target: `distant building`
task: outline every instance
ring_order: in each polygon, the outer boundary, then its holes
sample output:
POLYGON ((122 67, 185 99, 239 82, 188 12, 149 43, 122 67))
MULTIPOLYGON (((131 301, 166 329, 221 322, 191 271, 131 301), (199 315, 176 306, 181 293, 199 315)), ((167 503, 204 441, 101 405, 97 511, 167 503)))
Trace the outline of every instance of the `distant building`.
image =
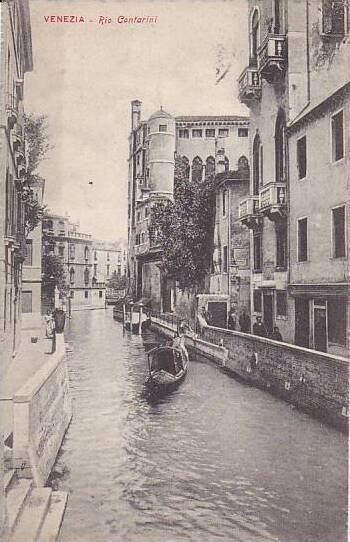
POLYGON ((240 219, 251 231, 252 313, 262 316, 269 331, 277 324, 285 341, 328 352, 345 354, 348 349, 346 333, 349 319, 347 299, 348 287, 347 186, 349 179, 349 99, 349 22, 348 3, 344 1, 316 0, 312 2, 249 0, 249 63, 239 78, 239 99, 250 108, 250 157, 251 169, 250 196, 240 201, 240 219))
MULTIPOLYGON (((40 329, 42 318, 41 313, 42 281, 42 226, 40 222, 37 227, 26 237, 26 249, 25 258, 23 262, 22 291, 22 302, 21 306, 22 314, 22 329, 40 329)), ((31 185, 34 199, 42 206, 44 194, 44 181, 36 180, 35 184, 31 185)))
POLYGON ((218 145, 226 150, 223 158, 225 171, 237 167, 239 159, 247 160, 249 120, 245 117, 233 116, 189 116, 175 117, 161 109, 155 113, 146 121, 141 120, 141 102, 136 100, 131 103, 131 132, 129 138, 128 222, 128 270, 130 283, 135 297, 150 300, 154 308, 166 311, 173 310, 175 299, 175 284, 162 275, 160 268, 161 253, 157 238, 157 230, 150 231, 150 218, 152 205, 173 199, 174 177, 174 157, 175 153, 188 163, 188 177, 198 183, 207 175, 216 173, 215 159, 218 145))
POLYGON ((125 267, 122 260, 123 256, 123 252, 119 244, 120 243, 102 241, 94 239, 92 247, 93 255, 93 271, 92 269, 93 276, 92 281, 98 283, 105 283, 115 274, 122 277, 125 273, 125 267))

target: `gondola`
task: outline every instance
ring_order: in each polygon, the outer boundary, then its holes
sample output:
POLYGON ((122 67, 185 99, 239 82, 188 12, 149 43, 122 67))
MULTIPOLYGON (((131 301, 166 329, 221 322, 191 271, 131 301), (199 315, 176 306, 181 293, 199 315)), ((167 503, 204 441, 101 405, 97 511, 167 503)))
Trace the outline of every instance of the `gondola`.
POLYGON ((188 369, 188 357, 185 347, 177 348, 173 346, 161 346, 154 348, 148 352, 148 362, 149 376, 146 382, 146 386, 154 392, 166 392, 176 387, 184 378, 188 369))

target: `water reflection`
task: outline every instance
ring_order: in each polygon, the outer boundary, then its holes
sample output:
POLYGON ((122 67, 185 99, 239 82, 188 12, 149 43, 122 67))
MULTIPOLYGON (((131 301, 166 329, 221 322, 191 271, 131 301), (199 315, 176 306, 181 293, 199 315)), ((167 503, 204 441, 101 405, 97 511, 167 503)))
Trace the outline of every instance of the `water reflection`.
POLYGON ((147 376, 147 351, 161 339, 149 333, 143 338, 123 333, 120 324, 113 321, 110 310, 73 313, 67 337, 73 349, 69 359, 69 368, 74 405, 74 417, 56 465, 53 482, 57 488, 69 491, 69 502, 60 537, 61 542, 131 542, 234 541, 329 542, 346 540, 346 437, 295 410, 288 405, 260 391, 238 383, 210 364, 196 361, 191 363, 187 377, 180 387, 155 403, 148 402, 144 394, 144 382, 147 376))

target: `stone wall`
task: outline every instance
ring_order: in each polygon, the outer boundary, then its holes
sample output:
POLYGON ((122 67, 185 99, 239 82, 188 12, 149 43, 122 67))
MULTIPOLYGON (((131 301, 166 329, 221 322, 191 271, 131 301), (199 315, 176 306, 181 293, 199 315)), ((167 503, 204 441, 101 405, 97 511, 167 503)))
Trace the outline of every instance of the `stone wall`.
POLYGON ((19 477, 27 477, 32 478, 36 486, 44 486, 54 463, 65 433, 70 422, 72 414, 72 409, 68 385, 68 378, 64 339, 63 334, 56 334, 56 352, 49 361, 22 386, 13 398, 14 424, 13 463, 19 477))
POLYGON ((203 332, 202 339, 226 347, 229 351, 226 367, 249 383, 262 388, 282 398, 344 430, 348 428, 348 393, 349 363, 347 359, 251 335, 210 327, 206 327, 203 332))
MULTIPOLYGON (((243 333, 207 326, 203 331, 201 338, 187 338, 186 343, 189 348, 198 354, 220 365, 246 382, 269 392, 344 431, 348 432, 349 400, 349 360, 339 357, 243 333), (216 345, 215 349, 209 346, 216 345)), ((152 319, 152 329, 171 337, 172 331, 169 325, 159 319, 152 319)))

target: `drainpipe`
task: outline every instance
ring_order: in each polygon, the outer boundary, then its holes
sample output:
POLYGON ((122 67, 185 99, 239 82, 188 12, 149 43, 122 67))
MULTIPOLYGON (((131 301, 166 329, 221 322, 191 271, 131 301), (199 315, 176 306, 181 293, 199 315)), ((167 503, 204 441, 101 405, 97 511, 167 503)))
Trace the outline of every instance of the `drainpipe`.
POLYGON ((231 288, 230 273, 231 251, 231 225, 230 227, 231 219, 231 196, 230 185, 231 184, 227 183, 228 203, 227 215, 228 223, 228 229, 227 258, 227 270, 228 290, 229 302, 231 306, 231 288))

